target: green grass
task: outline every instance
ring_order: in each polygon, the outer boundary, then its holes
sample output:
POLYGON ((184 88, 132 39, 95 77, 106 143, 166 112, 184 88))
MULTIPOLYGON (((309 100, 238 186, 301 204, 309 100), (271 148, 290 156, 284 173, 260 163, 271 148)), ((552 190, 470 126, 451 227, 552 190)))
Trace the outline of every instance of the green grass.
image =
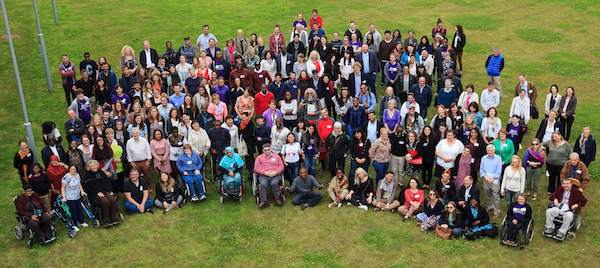
MULTIPOLYGON (((567 86, 575 86, 578 98, 578 106, 571 145, 584 126, 589 126, 598 137, 600 102, 597 92, 600 50, 589 50, 597 42, 595 34, 600 20, 594 0, 513 1, 507 0, 495 3, 467 0, 453 0, 434 10, 426 8, 431 2, 420 0, 397 2, 383 1, 307 1, 295 3, 270 0, 249 2, 234 0, 216 2, 209 8, 196 8, 206 3, 200 1, 163 3, 137 0, 125 1, 58 1, 59 25, 54 24, 50 1, 38 1, 42 29, 45 36, 55 92, 47 91, 42 63, 37 46, 37 31, 31 1, 6 1, 12 33, 19 34, 14 41, 25 97, 39 153, 42 147, 40 123, 50 119, 60 126, 65 119, 65 100, 57 68, 62 54, 66 52, 77 65, 84 52, 90 52, 95 60, 103 54, 120 77, 119 52, 125 43, 140 51, 143 40, 149 39, 153 47, 162 52, 168 39, 179 47, 184 36, 197 37, 203 24, 209 24, 223 47, 225 39, 235 36, 236 29, 243 28, 246 36, 254 32, 266 39, 278 22, 287 36, 297 12, 303 11, 307 20, 312 9, 317 8, 324 20, 326 33, 345 32, 350 20, 355 20, 358 28, 364 33, 372 21, 379 31, 401 29, 404 38, 409 29, 415 30, 415 37, 429 36, 437 18, 442 17, 450 39, 455 23, 463 24, 467 38, 464 56, 463 84, 473 83, 478 93, 484 88, 487 80, 483 63, 493 47, 498 45, 507 61, 501 80, 506 92, 511 92, 517 82, 517 75, 522 72, 539 87, 538 107, 542 107, 550 85, 557 84, 562 95, 567 86), (537 33, 559 33, 563 38, 559 42, 539 43, 548 38, 537 33), (529 28, 521 35, 518 29, 529 28)), ((533 203, 536 235, 532 243, 523 252, 498 245, 498 239, 484 239, 472 242, 463 239, 444 241, 435 237, 432 232, 421 233, 413 221, 401 222, 398 214, 366 212, 353 208, 327 209, 327 197, 318 206, 302 211, 288 202, 284 207, 258 210, 248 188, 242 203, 228 202, 219 205, 215 183, 206 183, 209 200, 201 204, 193 204, 167 214, 125 216, 125 222, 118 227, 82 230, 73 240, 68 238, 63 226, 58 226, 59 237, 55 244, 27 249, 24 241, 16 241, 11 231, 15 223, 12 197, 21 193, 19 179, 12 162, 18 139, 24 139, 23 119, 6 39, 0 39, 0 72, 5 78, 0 86, 0 187, 0 246, 2 266, 11 267, 69 266, 146 267, 167 263, 174 267, 202 266, 207 267, 239 266, 244 267, 333 267, 366 266, 413 267, 417 266, 484 267, 516 266, 535 267, 596 265, 600 250, 598 203, 600 166, 593 162, 590 171, 592 182, 585 194, 590 198, 582 226, 575 240, 556 243, 539 235, 544 221, 545 193, 533 203), (559 252, 569 252, 569 258, 559 252)), ((529 144, 540 122, 533 119, 523 145, 529 144)), ((508 97, 503 99, 499 108, 501 116, 508 113, 511 101, 508 97)), ((329 181, 328 174, 319 173, 317 180, 325 184, 329 181)), ((548 185, 544 175, 539 182, 542 190, 548 185)), ((502 201, 503 215, 507 205, 502 201)))
POLYGON ((550 43, 559 41, 562 39, 562 35, 558 33, 546 30, 535 28, 523 28, 516 31, 517 36, 525 40, 540 43, 550 43))

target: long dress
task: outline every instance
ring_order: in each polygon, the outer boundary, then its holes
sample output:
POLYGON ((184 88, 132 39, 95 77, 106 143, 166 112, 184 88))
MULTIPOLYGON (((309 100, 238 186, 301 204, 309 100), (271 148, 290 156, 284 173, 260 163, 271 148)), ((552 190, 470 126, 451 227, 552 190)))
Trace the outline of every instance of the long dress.
POLYGON ((168 156, 162 165, 159 159, 169 155, 169 144, 167 140, 163 138, 159 141, 153 139, 150 143, 150 146, 154 162, 155 169, 169 173, 173 172, 172 171, 168 156))

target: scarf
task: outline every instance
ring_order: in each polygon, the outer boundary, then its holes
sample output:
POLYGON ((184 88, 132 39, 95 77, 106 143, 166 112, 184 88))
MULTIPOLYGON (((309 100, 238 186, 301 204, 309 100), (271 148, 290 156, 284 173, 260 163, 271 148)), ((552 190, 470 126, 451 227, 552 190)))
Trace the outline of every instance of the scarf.
POLYGON ((226 153, 222 159, 219 165, 219 166, 224 168, 229 171, 232 171, 244 165, 244 163, 239 154, 235 153, 234 149, 231 147, 227 147, 225 150, 232 153, 232 155, 230 158, 226 153))
POLYGON ((394 184, 394 180, 390 181, 386 181, 388 180, 384 178, 383 181, 383 183, 381 183, 379 189, 383 190, 386 194, 387 192, 387 198, 390 198, 393 190, 394 184))
MULTIPOLYGON (((48 177, 51 181, 60 180, 61 180, 64 175, 68 172, 62 165, 56 166, 51 165, 53 164, 49 164, 47 168, 46 169, 46 173, 48 177)), ((55 160, 59 161, 59 160, 58 156, 54 155, 53 154, 50 158, 50 162, 54 159, 55 160)))
POLYGON ((215 112, 217 115, 221 115, 224 110, 221 104, 221 103, 220 101, 217 105, 213 105, 215 106, 215 112))
POLYGON ((229 47, 228 45, 227 48, 231 56, 231 63, 232 65, 235 64, 235 59, 233 55, 233 54, 235 51, 235 47, 233 46, 229 47))
POLYGON ((249 119, 243 120, 241 121, 240 126, 240 130, 244 130, 248 124, 251 120, 251 118, 247 118, 249 119))

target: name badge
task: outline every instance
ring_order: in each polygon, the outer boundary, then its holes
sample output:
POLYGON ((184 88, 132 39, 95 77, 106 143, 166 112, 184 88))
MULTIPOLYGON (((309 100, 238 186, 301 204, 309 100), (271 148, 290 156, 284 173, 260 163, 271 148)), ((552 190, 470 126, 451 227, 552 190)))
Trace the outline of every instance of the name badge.
POLYGON ((530 90, 527 92, 532 93, 533 93, 533 90, 530 90))
POLYGON ((428 143, 424 143, 423 146, 428 146, 428 143))
POLYGON ((472 164, 475 163, 475 158, 471 158, 471 162, 472 164))
POLYGON ((140 185, 139 188, 140 191, 143 191, 143 186, 140 185))
POLYGON ((192 161, 187 161, 187 164, 192 164, 192 161))
POLYGON ((363 146, 363 143, 359 143, 358 146, 363 146))
POLYGON ((181 145, 184 143, 181 141, 180 141, 176 144, 181 145))
POLYGON ((479 143, 474 143, 475 148, 476 147, 479 147, 479 143))
POLYGON ((259 78, 263 78, 264 76, 263 75, 259 75, 259 78))
POLYGON ((417 194, 416 193, 415 198, 420 198, 420 196, 421 195, 417 194))
POLYGON ((399 141, 399 144, 404 144, 404 141, 399 141))
POLYGON ((332 128, 332 126, 331 125, 327 125, 327 128, 332 128))
POLYGON ((295 89, 297 89, 297 85, 295 85, 291 86, 295 89))
POLYGON ((557 127, 556 126, 555 131, 559 131, 559 128, 557 127))
POLYGON ((324 47, 323 50, 326 51, 327 49, 327 47, 324 47))
POLYGON ((307 150, 312 150, 313 148, 313 147, 309 145, 308 147, 307 145, 307 150))
POLYGON ((577 175, 578 174, 582 174, 582 170, 576 170, 577 175))
POLYGON ((508 147, 508 144, 503 144, 503 147, 508 147))
POLYGON ((449 187, 450 189, 450 185, 445 185, 444 188, 448 189, 449 187))
POLYGON ((31 157, 31 153, 29 153, 25 156, 27 157, 31 157))
POLYGON ((287 64, 291 64, 291 60, 290 62, 288 59, 287 64))
POLYGON ((456 120, 460 120, 461 118, 461 116, 457 116, 456 119, 456 120))
POLYGON ((245 77, 245 75, 240 75, 240 78, 244 79, 245 77))
POLYGON ((271 162, 272 160, 273 162, 277 160, 275 158, 271 158, 271 162))

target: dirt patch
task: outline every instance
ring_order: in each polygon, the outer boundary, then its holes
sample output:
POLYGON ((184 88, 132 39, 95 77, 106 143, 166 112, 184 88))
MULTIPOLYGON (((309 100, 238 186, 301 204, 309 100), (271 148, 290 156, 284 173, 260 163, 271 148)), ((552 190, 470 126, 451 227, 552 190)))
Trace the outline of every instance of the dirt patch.
MULTIPOLYGON (((12 32, 11 37, 14 38, 18 37, 21 35, 13 33, 12 32)), ((7 39, 7 35, 5 34, 3 34, 2 37, 2 39, 7 39)))

